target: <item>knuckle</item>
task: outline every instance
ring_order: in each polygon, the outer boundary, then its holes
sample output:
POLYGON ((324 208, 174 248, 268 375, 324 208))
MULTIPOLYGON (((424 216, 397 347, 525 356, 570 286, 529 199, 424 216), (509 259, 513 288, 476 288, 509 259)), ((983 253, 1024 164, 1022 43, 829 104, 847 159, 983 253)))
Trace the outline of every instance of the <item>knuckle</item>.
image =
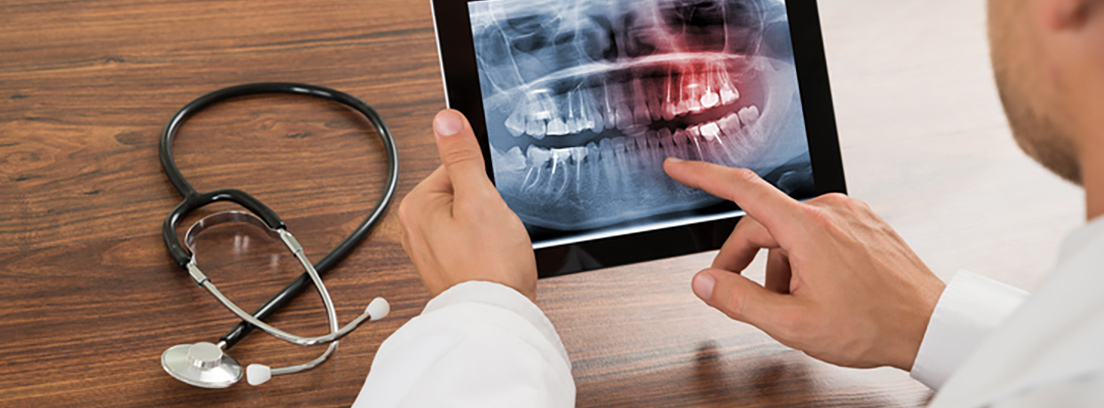
POLYGON ((806 208, 808 220, 814 225, 822 228, 833 224, 832 216, 827 208, 819 206, 810 206, 806 208))
POLYGON ((865 210, 863 211, 871 212, 873 211, 872 207, 868 203, 863 200, 859 199, 852 199, 854 204, 860 209, 865 210))
POLYGON ((748 169, 744 168, 734 168, 729 170, 733 178, 734 178, 740 181, 749 182, 756 182, 759 180, 759 176, 754 172, 748 169))
POLYGON ((717 307, 731 318, 741 321, 746 321, 745 312, 746 302, 742 296, 731 294, 726 294, 717 299, 717 307))
POLYGON ((805 332, 807 328, 804 323, 803 319, 803 315, 794 310, 790 310, 776 314, 772 334, 778 338, 790 342, 798 341, 800 336, 805 332))
POLYGON ((398 216, 400 223, 404 230, 409 229, 412 225, 413 221, 417 218, 415 214, 414 205, 409 195, 400 202, 398 210, 398 216))
POLYGON ((472 199, 482 207, 485 207, 497 204, 501 199, 496 189, 488 184, 487 188, 472 189, 471 194, 472 199))
POLYGON ((829 205, 838 206, 845 206, 849 204, 852 199, 844 194, 838 193, 830 193, 823 196, 821 201, 829 205))
POLYGON ((469 147, 459 148, 446 150, 441 153, 442 159, 445 164, 453 164, 471 162, 475 162, 482 163, 482 155, 479 151, 469 147))

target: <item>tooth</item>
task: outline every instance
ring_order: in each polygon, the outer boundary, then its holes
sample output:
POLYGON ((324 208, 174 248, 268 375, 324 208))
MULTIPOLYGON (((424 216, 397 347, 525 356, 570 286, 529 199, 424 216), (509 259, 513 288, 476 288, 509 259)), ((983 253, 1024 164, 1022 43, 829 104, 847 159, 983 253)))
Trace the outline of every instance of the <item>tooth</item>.
POLYGON ((603 127, 603 121, 593 89, 580 91, 580 96, 582 104, 582 111, 584 116, 581 120, 584 130, 591 130, 596 133, 600 133, 603 127))
POLYGON ((718 123, 722 133, 722 137, 717 138, 721 142, 730 158, 729 164, 736 164, 739 160, 743 158, 744 145, 745 141, 743 140, 746 136, 737 114, 730 114, 719 121, 718 123))
POLYGON ((691 140, 699 151, 702 160, 714 163, 721 163, 721 158, 716 149, 714 141, 716 140, 715 136, 711 137, 705 134, 712 133, 714 127, 719 133, 719 128, 714 124, 710 123, 704 125, 696 126, 689 129, 690 134, 694 136, 691 140))
POLYGON ((647 128, 638 126, 634 126, 628 129, 625 129, 621 132, 630 138, 644 138, 647 131, 647 128))
POLYGON ((680 129, 674 133, 673 140, 675 144, 683 147, 687 152, 687 156, 683 159, 692 160, 702 160, 700 149, 694 142, 697 139, 693 137, 685 130, 680 129))
POLYGON ((568 129, 568 134, 576 134, 584 129, 585 121, 585 110, 583 100, 582 91, 576 90, 568 93, 568 102, 569 106, 568 113, 568 119, 565 121, 568 129))
POLYGON ((642 151, 637 148, 637 142, 632 138, 622 137, 614 139, 621 139, 619 140, 615 140, 621 147, 625 155, 622 157, 628 171, 632 172, 636 172, 644 166, 642 151))
POLYGON ((646 169, 651 168, 654 164, 652 157, 652 150, 648 144, 648 136, 638 137, 632 139, 635 144, 637 154, 643 167, 646 169))
POLYGON ((678 88, 679 92, 678 97, 678 102, 675 108, 676 116, 682 116, 689 112, 690 107, 689 103, 689 99, 692 99, 690 95, 690 89, 691 82, 688 74, 684 73, 680 73, 679 77, 680 81, 679 80, 680 85, 678 88))
POLYGON ((700 126, 700 132, 703 137, 707 140, 711 141, 715 139, 719 136, 721 131, 719 126, 715 123, 709 123, 704 125, 700 126))
POLYGON ((726 135, 734 138, 739 135, 741 128, 741 124, 737 114, 732 113, 718 121, 719 126, 722 132, 726 135))
POLYGON ((766 134, 761 122, 758 121, 745 126, 746 142, 752 146, 758 146, 766 140, 766 134))
POLYGON ((669 157, 683 158, 684 154, 680 154, 673 141, 673 137, 669 129, 664 128, 659 130, 657 134, 664 150, 663 152, 664 156, 664 160, 669 157))
POLYGON ((543 165, 548 163, 551 158, 551 152, 547 149, 543 149, 535 145, 530 145, 527 150, 528 165, 531 167, 542 167, 543 165))
POLYGON ((642 141, 646 141, 647 145, 647 149, 640 149, 647 153, 651 162, 651 168, 655 169, 658 168, 662 173, 662 161, 664 160, 663 153, 661 151, 660 140, 656 131, 649 130, 644 138, 637 139, 639 144, 642 141))
POLYGON ((587 94, 586 90, 576 90, 571 93, 573 98, 573 111, 574 119, 570 125, 571 133, 576 134, 592 128, 593 126, 589 121, 589 110, 587 94))
POLYGON ((583 177, 587 178, 584 185, 588 190, 584 193, 593 194, 606 194, 605 184, 601 178, 602 169, 600 161, 600 150, 594 142, 590 142, 583 148, 586 152, 585 162, 587 167, 583 177))
POLYGON ((585 130, 589 129, 589 126, 582 120, 577 118, 573 118, 568 122, 569 134, 577 134, 585 130))
POLYGON ((668 121, 672 121, 675 117, 679 116, 677 103, 668 102, 663 105, 663 118, 668 121))
POLYGON ((566 191, 567 186, 571 180, 568 173, 567 160, 571 154, 569 149, 552 149, 552 166, 549 178, 549 186, 552 193, 551 199, 560 199, 566 191), (562 181, 557 181, 557 179, 562 179, 562 181))
POLYGON ((518 171, 525 169, 527 165, 526 157, 521 151, 520 147, 514 146, 501 155, 501 160, 495 165, 501 165, 503 170, 518 171))
POLYGON ((576 97, 576 91, 569 91, 564 95, 563 99, 566 106, 558 116, 562 119, 567 134, 573 134, 577 132, 576 97))
POLYGON ((698 148, 698 154, 701 155, 701 160, 713 163, 720 163, 721 161, 713 146, 713 139, 705 138, 704 133, 711 130, 705 130, 706 126, 714 124, 707 124, 691 128, 690 133, 695 137, 690 139, 694 142, 694 147, 698 148))
POLYGON ((547 132, 546 123, 544 119, 539 119, 531 117, 528 122, 527 125, 526 133, 532 137, 540 140, 544 138, 547 132))
POLYGON ((675 112, 676 116, 682 116, 688 114, 690 110, 690 105, 688 101, 684 100, 678 103, 675 108, 675 112))
POLYGON ((596 161, 600 159, 600 152, 599 148, 595 142, 589 142, 585 147, 587 152, 585 157, 586 157, 588 162, 596 161))
POLYGON ((534 145, 530 145, 527 151, 527 156, 529 164, 529 170, 522 185, 522 191, 528 191, 535 187, 542 185, 542 174, 546 165, 551 158, 551 154, 548 150, 542 149, 534 145))
POLYGON ((580 146, 571 148, 570 151, 571 157, 574 162, 575 174, 575 180, 574 187, 576 195, 579 196, 582 182, 581 179, 583 162, 587 155, 588 149, 580 146))
POLYGON ((550 164, 551 162, 551 167, 550 176, 554 178, 556 176, 558 168, 558 164, 561 159, 561 149, 557 149, 553 148, 554 149, 550 149, 551 157, 550 164))
POLYGON ((663 101, 656 99, 648 101, 649 117, 651 121, 658 121, 664 118, 663 101))
POLYGON ((608 138, 600 140, 599 147, 601 154, 601 160, 604 166, 604 172, 606 176, 607 188, 612 192, 620 192, 620 182, 624 174, 620 172, 620 166, 614 152, 612 143, 608 138))
POLYGON ((735 165, 734 154, 729 145, 724 142, 724 138, 718 137, 711 142, 713 147, 718 164, 727 165, 735 165), (719 146, 719 151, 717 150, 717 146, 719 146))
POLYGON ((665 97, 662 104, 663 118, 668 121, 672 120, 678 115, 678 111, 677 107, 678 103, 677 84, 676 80, 671 72, 669 72, 665 88, 665 97))
POLYGON ((635 79, 631 83, 632 93, 633 113, 634 123, 641 125, 647 124, 650 122, 649 111, 647 104, 648 99, 644 90, 644 80, 640 79, 635 79))
POLYGON ((570 150, 571 157, 577 162, 582 162, 587 157, 588 151, 585 147, 579 146, 577 147, 572 147, 570 150))
POLYGON ((632 116, 632 111, 624 101, 617 103, 616 111, 617 115, 617 120, 616 124, 619 129, 626 129, 632 126, 633 117, 632 116))
POLYGON ((688 77, 684 90, 683 100, 687 105, 687 109, 692 112, 699 112, 702 108, 701 100, 703 92, 703 84, 701 80, 701 76, 696 72, 696 69, 692 68, 688 77))
POLYGON ((688 139, 701 139, 702 135, 700 129, 700 125, 696 126, 693 126, 686 129, 688 139))
POLYGON ((759 116, 759 112, 758 107, 753 106, 743 108, 739 111, 739 115, 741 122, 747 125, 754 123, 759 116))
POLYGON ((554 136, 560 136, 569 134, 569 130, 563 119, 557 117, 553 119, 548 123, 547 128, 547 135, 554 136))
POLYGON ((604 87, 603 98, 603 105, 604 111, 602 114, 604 121, 604 127, 608 129, 614 128, 616 124, 616 110, 611 88, 608 84, 604 87))
POLYGON ((505 127, 512 136, 519 137, 526 133, 526 127, 524 109, 515 109, 510 115, 505 122, 505 127))
POLYGON ((687 109, 691 112, 700 112, 702 109, 701 98, 697 97, 693 97, 686 101, 687 105, 687 109))
POLYGON ((644 104, 649 121, 652 122, 661 120, 663 114, 662 109, 662 102, 664 85, 663 81, 650 76, 643 83, 645 100, 644 104))
POLYGON ((634 123, 638 125, 646 125, 650 123, 649 111, 644 100, 639 100, 633 111, 634 115, 634 123))
POLYGON ((624 137, 615 137, 610 141, 613 145, 615 154, 619 159, 624 176, 630 174, 633 170, 635 156, 632 149, 635 148, 635 143, 624 137))
POLYGON ((720 95, 721 101, 723 105, 730 105, 736 102, 740 97, 738 90, 729 83, 725 82, 720 91, 720 95))
POLYGON ((700 100, 702 107, 706 109, 711 108, 715 106, 719 103, 719 95, 711 91, 709 91, 702 96, 700 100))

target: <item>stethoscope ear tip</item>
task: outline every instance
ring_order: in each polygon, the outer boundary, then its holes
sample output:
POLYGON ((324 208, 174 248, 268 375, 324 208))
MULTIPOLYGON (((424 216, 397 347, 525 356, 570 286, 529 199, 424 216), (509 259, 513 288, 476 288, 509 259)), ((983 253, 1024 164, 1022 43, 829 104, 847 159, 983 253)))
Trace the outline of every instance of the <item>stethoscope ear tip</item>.
POLYGON ((262 384, 271 379, 272 375, 271 368, 265 365, 259 364, 250 364, 247 368, 246 373, 247 381, 250 385, 255 386, 262 384))
POLYGON ((370 316, 370 321, 375 321, 386 317, 390 311, 390 305, 383 297, 377 297, 371 301, 365 310, 370 316))

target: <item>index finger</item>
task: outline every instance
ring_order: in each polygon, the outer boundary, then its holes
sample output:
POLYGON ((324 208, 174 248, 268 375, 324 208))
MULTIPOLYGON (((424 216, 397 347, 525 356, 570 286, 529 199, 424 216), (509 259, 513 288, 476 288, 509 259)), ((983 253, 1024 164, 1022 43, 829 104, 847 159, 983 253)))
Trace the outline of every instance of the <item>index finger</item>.
POLYGON ((664 163, 664 169, 671 178, 687 186, 703 190, 715 196, 732 201, 762 224, 777 238, 793 230, 792 226, 795 220, 799 222, 805 219, 801 204, 765 181, 750 170, 730 168, 710 163, 694 161, 685 161, 669 157, 664 163))

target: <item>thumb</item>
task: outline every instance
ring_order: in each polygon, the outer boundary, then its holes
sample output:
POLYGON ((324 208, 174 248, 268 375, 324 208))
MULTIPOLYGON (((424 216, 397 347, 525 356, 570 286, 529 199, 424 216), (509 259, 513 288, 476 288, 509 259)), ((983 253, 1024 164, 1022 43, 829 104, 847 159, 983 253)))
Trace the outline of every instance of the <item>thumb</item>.
POLYGON ((493 188, 487 175, 482 150, 467 120, 460 112, 453 110, 443 110, 435 116, 433 126, 440 157, 453 187, 455 194, 459 196, 478 192, 484 189, 493 188))
POLYGON ((695 294, 709 305, 721 311, 733 319, 750 324, 772 334, 774 323, 780 321, 782 312, 793 304, 791 298, 768 290, 757 283, 739 274, 716 269, 707 269, 700 272, 693 278, 692 287, 695 294))

